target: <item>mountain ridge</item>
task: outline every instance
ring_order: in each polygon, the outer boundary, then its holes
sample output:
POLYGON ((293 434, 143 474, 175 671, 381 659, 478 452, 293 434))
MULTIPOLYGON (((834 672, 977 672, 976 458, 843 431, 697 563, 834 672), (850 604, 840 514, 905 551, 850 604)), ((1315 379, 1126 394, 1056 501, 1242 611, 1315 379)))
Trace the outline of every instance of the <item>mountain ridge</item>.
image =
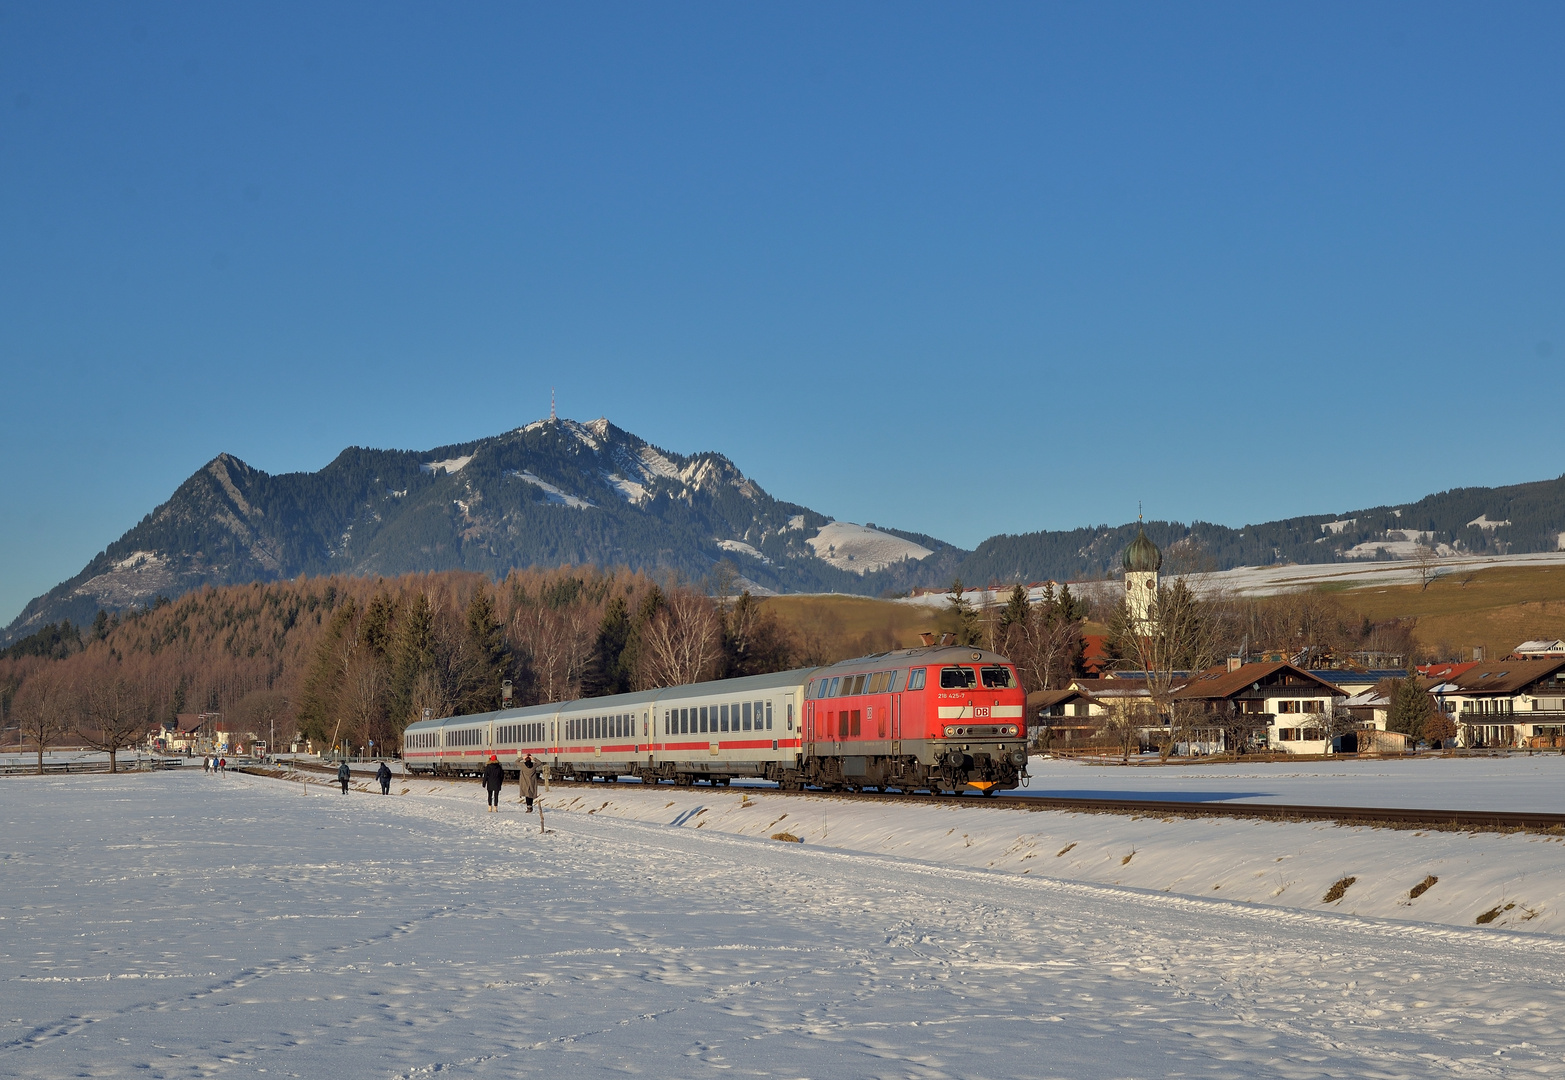
MULTIPOLYGON (((268 475, 225 451, 197 470, 164 502, 67 580, 29 603, 3 634, 9 641, 63 618, 84 624, 101 608, 116 610, 201 587, 332 573, 384 575, 463 568, 498 576, 515 566, 593 564, 672 572, 698 581, 724 559, 735 563, 746 584, 760 591, 883 591, 907 580, 908 570, 878 561, 860 574, 817 557, 807 541, 832 519, 798 504, 774 499, 719 452, 680 454, 663 450, 601 418, 589 423, 550 418, 497 435, 417 452, 349 447, 318 471, 268 475)), ((878 535, 904 551, 924 548, 888 533, 878 535)), ((929 537, 938 555, 957 550, 929 537)))
POLYGON ((967 552, 927 534, 882 526, 852 525, 769 495, 723 454, 707 451, 686 455, 664 450, 601 418, 587 423, 551 417, 496 435, 419 451, 347 447, 319 471, 269 474, 225 451, 197 470, 167 499, 69 579, 31 601, 0 636, 5 644, 61 619, 89 623, 99 609, 118 610, 209 586, 334 573, 387 575, 464 568, 498 577, 513 567, 593 564, 665 572, 700 581, 724 560, 756 591, 882 594, 948 586, 954 578, 975 586, 1016 581, 1093 579, 1114 575, 1124 549, 1142 528, 1174 561, 1198 569, 1407 557, 1426 547, 1443 554, 1549 552, 1565 545, 1565 477, 1494 488, 1466 487, 1432 494, 1416 502, 1334 514, 1304 515, 1236 528, 1208 523, 1156 521, 996 535, 967 552))

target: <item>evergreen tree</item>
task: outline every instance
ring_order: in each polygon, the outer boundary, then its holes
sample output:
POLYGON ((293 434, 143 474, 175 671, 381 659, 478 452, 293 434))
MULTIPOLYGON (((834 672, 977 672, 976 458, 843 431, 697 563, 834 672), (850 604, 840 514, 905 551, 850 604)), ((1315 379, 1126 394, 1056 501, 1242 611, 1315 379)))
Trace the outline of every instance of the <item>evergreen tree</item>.
POLYGON ((956 645, 969 647, 979 645, 982 639, 978 613, 971 603, 965 599, 963 586, 960 579, 952 582, 949 594, 949 604, 956 623, 955 640, 956 645))
POLYGON ((1084 621, 1089 615, 1089 604, 1083 599, 1076 598, 1071 592, 1068 583, 1061 586, 1057 606, 1059 617, 1068 622, 1084 621))
POLYGON ((1022 626, 1026 624, 1030 614, 1028 591, 1024 585, 1018 583, 1013 587, 1006 606, 1000 617, 1000 627, 1002 631, 1012 626, 1022 626))
POLYGON ((390 673, 390 693, 394 717, 400 717, 403 723, 414 713, 419 698, 428 696, 431 682, 437 677, 437 639, 434 614, 427 595, 421 591, 416 594, 400 622, 391 658, 390 673))
POLYGON ((350 600, 335 610, 326 631, 322 636, 302 685, 297 716, 299 734, 324 746, 336 731, 346 663, 357 643, 354 622, 357 613, 355 604, 350 600))
POLYGON ((667 599, 661 588, 654 584, 643 597, 631 622, 625 647, 621 653, 620 670, 624 672, 631 688, 639 688, 638 676, 642 666, 642 642, 652 621, 667 605, 667 599))
POLYGON ((610 600, 601 619, 592 653, 583 678, 582 689, 583 696, 592 697, 629 692, 631 685, 630 673, 624 668, 623 661, 631 631, 631 620, 627 604, 622 596, 615 596, 610 600))
POLYGON ((487 590, 481 586, 474 593, 466 613, 466 629, 468 649, 468 662, 461 673, 463 684, 458 703, 459 713, 471 713, 489 711, 499 708, 501 703, 501 683, 508 671, 509 651, 502 627, 496 617, 487 590))
POLYGON ((1387 730, 1401 733, 1414 740, 1422 738, 1424 725, 1433 709, 1429 694, 1420 686, 1416 673, 1410 673, 1407 677, 1398 680, 1390 698, 1387 722, 1387 730))
POLYGON ((378 591, 369 604, 359 631, 360 640, 377 659, 385 660, 393 642, 393 625, 395 614, 395 605, 389 595, 378 591))

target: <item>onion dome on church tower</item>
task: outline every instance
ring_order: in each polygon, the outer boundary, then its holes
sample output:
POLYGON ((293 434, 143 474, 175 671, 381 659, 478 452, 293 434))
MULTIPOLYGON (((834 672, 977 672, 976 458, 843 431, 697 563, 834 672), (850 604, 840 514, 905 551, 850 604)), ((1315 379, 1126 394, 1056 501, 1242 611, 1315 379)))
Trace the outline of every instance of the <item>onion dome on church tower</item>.
POLYGON ((1144 529, 1139 531, 1137 536, 1126 549, 1123 561, 1126 572, 1157 572, 1161 565, 1161 551, 1146 535, 1144 529))

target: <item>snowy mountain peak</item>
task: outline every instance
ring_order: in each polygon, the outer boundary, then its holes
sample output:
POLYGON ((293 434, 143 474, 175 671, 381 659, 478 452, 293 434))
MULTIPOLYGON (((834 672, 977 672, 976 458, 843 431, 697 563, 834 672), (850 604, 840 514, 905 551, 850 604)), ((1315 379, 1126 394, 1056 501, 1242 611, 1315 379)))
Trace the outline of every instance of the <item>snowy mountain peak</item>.
POLYGON ((99 608, 120 609, 200 587, 334 573, 387 575, 458 567, 499 577, 514 566, 592 564, 669 571, 700 581, 721 560, 742 562, 746 578, 767 591, 878 591, 915 585, 903 562, 928 556, 932 548, 873 530, 853 540, 836 527, 824 545, 816 534, 830 519, 803 506, 777 501, 719 452, 681 454, 658 447, 602 417, 586 423, 559 417, 537 420, 500 435, 415 452, 349 448, 318 472, 272 476, 224 453, 195 473, 166 501, 68 581, 31 603, 5 633, 17 637, 63 617, 89 623, 99 608), (902 576, 885 580, 862 580, 879 569, 902 576))

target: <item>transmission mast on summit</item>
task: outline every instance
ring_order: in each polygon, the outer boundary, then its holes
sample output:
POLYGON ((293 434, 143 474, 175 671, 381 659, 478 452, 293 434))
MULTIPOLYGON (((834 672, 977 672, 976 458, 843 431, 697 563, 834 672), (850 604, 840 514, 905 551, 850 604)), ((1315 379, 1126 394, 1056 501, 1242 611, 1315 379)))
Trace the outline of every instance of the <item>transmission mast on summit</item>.
POLYGON ((549 420, 552 422, 556 421, 557 417, 555 399, 555 388, 551 386, 551 408, 549 420))

